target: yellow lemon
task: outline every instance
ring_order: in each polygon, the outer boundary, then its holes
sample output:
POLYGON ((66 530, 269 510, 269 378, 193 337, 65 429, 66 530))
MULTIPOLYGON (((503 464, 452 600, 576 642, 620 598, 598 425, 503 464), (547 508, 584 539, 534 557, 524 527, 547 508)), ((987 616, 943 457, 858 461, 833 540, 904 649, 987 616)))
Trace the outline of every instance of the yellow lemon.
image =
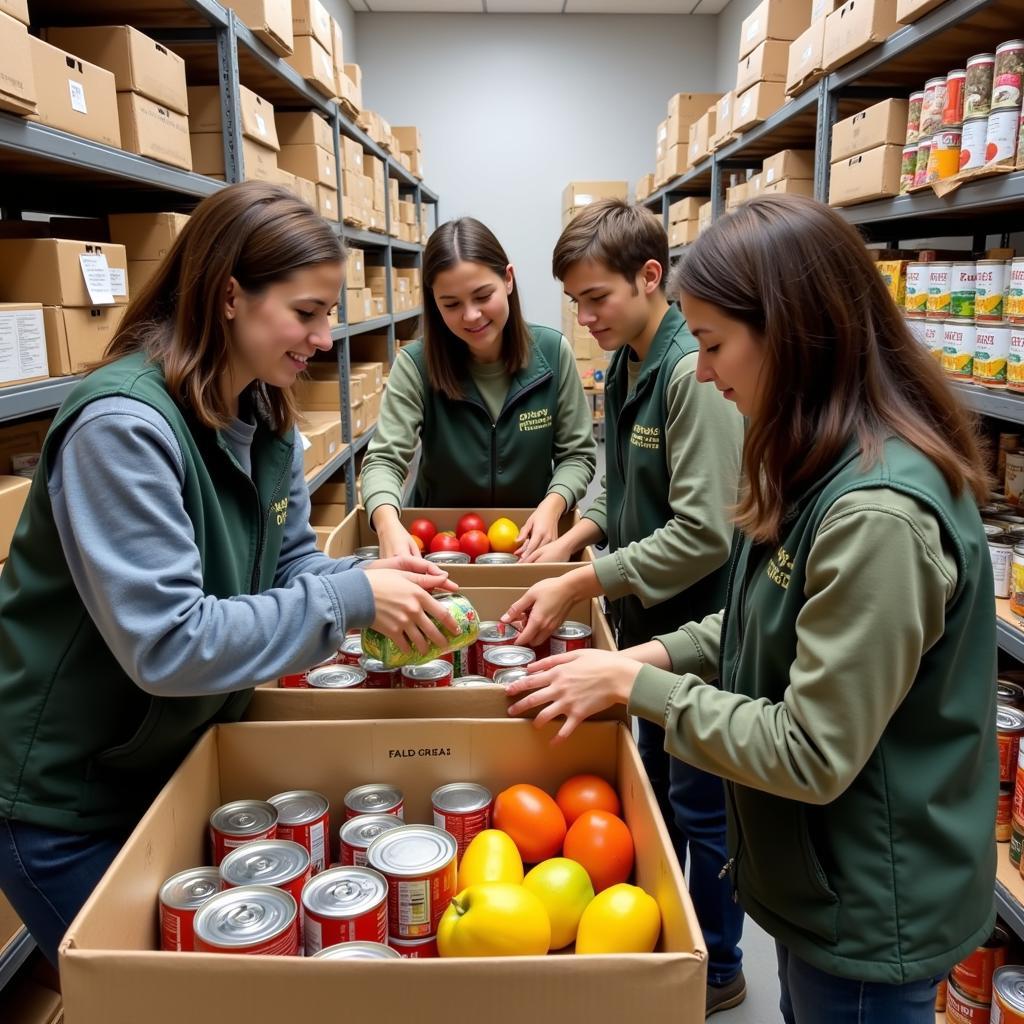
POLYGON ((625 953, 648 953, 653 951, 657 943, 661 927, 660 911, 655 900, 641 888, 623 882, 602 891, 589 903, 580 920, 576 943, 576 952, 580 954, 625 953))

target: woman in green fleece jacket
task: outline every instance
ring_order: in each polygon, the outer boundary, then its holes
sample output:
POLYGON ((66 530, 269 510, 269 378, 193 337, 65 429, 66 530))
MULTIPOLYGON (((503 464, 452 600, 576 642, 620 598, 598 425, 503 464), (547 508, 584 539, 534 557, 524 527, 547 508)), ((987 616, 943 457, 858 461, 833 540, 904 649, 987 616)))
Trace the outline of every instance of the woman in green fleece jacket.
POLYGON ((989 937, 994 921, 994 819, 998 780, 995 727, 995 623, 991 564, 976 502, 987 497, 987 478, 972 425, 926 351, 912 338, 856 232, 834 211, 809 199, 780 195, 754 200, 712 226, 687 252, 671 282, 700 347, 697 377, 721 390, 750 421, 743 452, 744 478, 725 611, 622 653, 589 652, 546 659, 512 689, 514 715, 540 706, 539 726, 563 716, 562 738, 587 716, 616 702, 665 728, 668 752, 727 780, 729 873, 742 906, 777 940, 782 1014, 787 1024, 932 1024, 935 986, 949 968, 989 937))
POLYGON ((365 459, 362 476, 363 503, 379 538, 382 557, 419 552, 399 519, 406 476, 418 443, 423 445, 413 504, 419 507, 453 507, 469 511, 502 506, 534 508, 517 538, 521 558, 557 537, 559 518, 583 497, 597 468, 591 418, 570 345, 556 330, 528 324, 522 315, 513 267, 495 235, 478 220, 463 218, 443 224, 432 234, 424 253, 425 327, 423 340, 402 348, 392 367, 375 434, 365 459))

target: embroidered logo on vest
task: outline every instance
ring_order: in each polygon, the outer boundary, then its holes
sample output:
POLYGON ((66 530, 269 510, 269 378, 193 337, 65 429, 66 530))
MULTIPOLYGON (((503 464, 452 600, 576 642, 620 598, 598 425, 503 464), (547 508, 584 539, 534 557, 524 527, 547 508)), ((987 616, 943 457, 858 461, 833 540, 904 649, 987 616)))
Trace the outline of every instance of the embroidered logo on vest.
POLYGON ((661 447, 661 428, 657 426, 646 426, 634 423, 630 439, 630 444, 635 447, 643 449, 656 450, 661 447))
POLYGON ((288 496, 274 503, 271 507, 272 512, 276 515, 276 522, 278 526, 282 526, 286 523, 287 517, 287 512, 289 501, 288 496))
POLYGON ((786 552, 784 548, 780 547, 777 553, 769 561, 766 573, 769 579, 783 589, 788 589, 790 582, 793 563, 791 556, 786 552))
POLYGON ((553 421, 549 409, 545 408, 540 410, 521 412, 519 415, 519 431, 524 432, 550 428, 553 421))

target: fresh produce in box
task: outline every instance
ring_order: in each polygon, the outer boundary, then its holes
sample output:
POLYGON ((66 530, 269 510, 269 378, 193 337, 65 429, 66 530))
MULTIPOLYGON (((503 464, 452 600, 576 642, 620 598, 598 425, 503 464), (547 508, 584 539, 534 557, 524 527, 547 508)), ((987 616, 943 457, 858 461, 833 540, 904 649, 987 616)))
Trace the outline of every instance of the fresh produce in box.
POLYGON ((555 799, 565 818, 567 826, 571 826, 581 814, 589 810, 601 810, 620 816, 621 806, 616 790, 606 781, 598 776, 584 774, 575 776, 565 781, 558 789, 555 799))
POLYGON ((547 911, 551 927, 550 949, 555 950, 564 948, 575 941, 582 914, 595 896, 594 888, 586 871, 579 863, 563 857, 549 859, 534 867, 523 880, 522 885, 539 898, 547 911))
POLYGON ((460 551, 460 544, 454 533, 450 531, 436 533, 432 539, 429 546, 431 554, 444 551, 460 551))
POLYGON ((459 537, 459 543, 460 549, 474 560, 490 552, 490 543, 487 536, 483 531, 474 529, 463 533, 459 537))
POLYGON ((413 536, 419 538, 425 548, 429 546, 434 537, 438 532, 435 524, 428 519, 421 518, 413 521, 410 525, 408 531, 413 536))
POLYGON ((561 851, 566 832, 564 816, 553 799, 540 788, 527 784, 517 784, 503 791, 496 798, 493 815, 494 827, 511 835, 525 863, 535 864, 557 855, 561 851))
POLYGON ((486 883, 468 888, 451 901, 438 926, 438 951, 442 957, 543 955, 549 951, 551 927, 547 912, 540 899, 523 886, 506 883, 486 883))
POLYGON ((466 533, 476 531, 485 533, 487 528, 486 524, 481 516, 475 513, 467 513, 460 518, 457 524, 455 532, 457 537, 461 538, 466 533))
POLYGON ((492 549, 497 552, 513 553, 518 546, 517 541, 519 533, 519 527, 507 517, 501 517, 493 522, 487 530, 487 536, 492 549))
POLYGON ((458 879, 458 888, 460 892, 472 886, 491 882, 522 883, 524 875, 523 863, 518 849, 508 834, 496 829, 487 829, 476 836, 466 849, 459 866, 458 879))
POLYGON ((565 856, 580 863, 587 871, 594 885, 595 891, 600 892, 618 883, 626 881, 632 872, 634 857, 634 849, 632 837, 626 824, 618 817, 605 811, 591 810, 581 815, 569 829, 565 837, 563 852, 565 856))
POLYGON ((598 894, 583 912, 578 930, 575 950, 577 954, 626 953, 648 953, 653 951, 657 943, 661 926, 660 912, 656 901, 640 887, 624 884, 618 884, 598 894))

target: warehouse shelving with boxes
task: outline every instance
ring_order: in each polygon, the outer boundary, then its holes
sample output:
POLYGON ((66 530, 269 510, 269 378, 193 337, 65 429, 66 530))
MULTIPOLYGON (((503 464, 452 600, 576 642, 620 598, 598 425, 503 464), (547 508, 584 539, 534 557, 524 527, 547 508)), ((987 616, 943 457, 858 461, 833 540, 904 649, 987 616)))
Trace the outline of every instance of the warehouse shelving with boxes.
MULTIPOLYGON (((422 304, 420 265, 424 242, 436 217, 437 195, 422 182, 422 147, 415 127, 393 128, 379 115, 362 107, 360 66, 344 63, 342 33, 318 0, 281 4, 245 2, 224 6, 211 0, 99 0, 86 6, 69 0, 0 0, 0 42, 6 69, 0 88, 0 335, 0 538, 0 560, 7 551, 49 419, 91 363, 102 355, 131 294, 154 271, 194 204, 230 182, 256 178, 285 184, 335 224, 352 252, 332 353, 299 388, 316 396, 304 409, 309 490, 323 488, 329 500, 355 507, 356 460, 372 436, 382 388, 397 345, 417 335, 422 304)), ((30 955, 34 944, 0 897, 0 991, 30 955)))

